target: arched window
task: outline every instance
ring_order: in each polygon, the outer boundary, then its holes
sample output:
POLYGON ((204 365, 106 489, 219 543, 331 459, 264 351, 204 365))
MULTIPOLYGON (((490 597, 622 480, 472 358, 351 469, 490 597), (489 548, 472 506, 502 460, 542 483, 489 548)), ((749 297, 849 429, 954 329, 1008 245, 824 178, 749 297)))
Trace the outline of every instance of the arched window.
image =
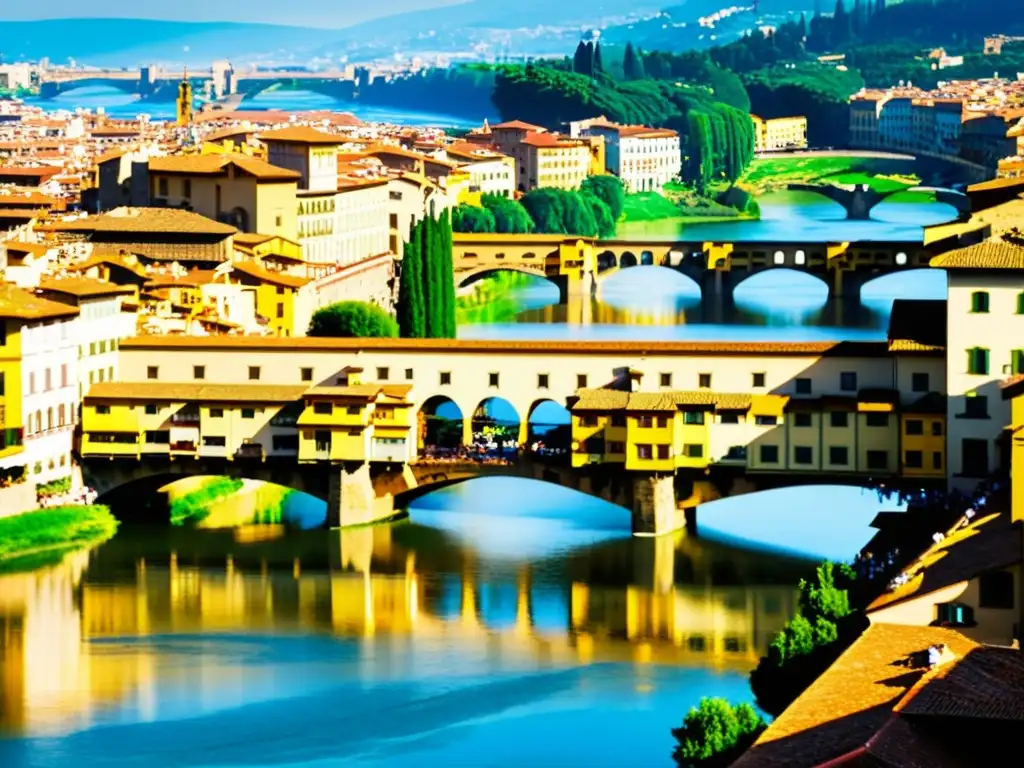
POLYGON ((38 433, 43 431, 42 420, 42 411, 37 411, 35 415, 35 419, 36 427, 35 432, 38 433))
POLYGON ((65 406, 61 403, 58 407, 58 426, 61 427, 65 426, 65 406))
POLYGON ((47 411, 46 430, 52 430, 54 426, 54 414, 53 409, 51 406, 47 411))

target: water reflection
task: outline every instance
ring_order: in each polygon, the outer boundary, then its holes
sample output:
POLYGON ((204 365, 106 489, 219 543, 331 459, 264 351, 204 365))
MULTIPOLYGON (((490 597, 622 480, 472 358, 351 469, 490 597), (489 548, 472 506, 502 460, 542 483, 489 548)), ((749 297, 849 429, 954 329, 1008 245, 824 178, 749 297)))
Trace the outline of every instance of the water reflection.
MULTIPOLYGON (((749 699, 744 676, 794 609, 796 581, 807 562, 745 553, 678 537, 643 541, 617 537, 548 557, 488 557, 461 536, 428 525, 408 523, 342 533, 307 532, 267 541, 242 542, 230 531, 128 529, 91 554, 79 553, 55 568, 0 578, 0 721, 5 732, 33 738, 0 742, 4 765, 60 765, 73 754, 78 765, 113 764, 129 743, 138 750, 133 759, 178 764, 294 762, 389 755, 399 748, 390 739, 416 737, 419 741, 401 748, 406 755, 422 751, 447 764, 459 739, 430 740, 431 731, 469 727, 514 745, 524 717, 584 718, 597 723, 629 706, 656 720, 643 726, 655 741, 644 764, 664 763, 670 749, 668 730, 699 696, 718 693, 749 699), (359 728, 332 741, 306 732, 340 719, 359 728), (269 708, 262 716, 235 715, 257 706, 269 708)), ((624 760, 636 746, 624 730, 608 754, 624 760)), ((569 759, 592 747, 564 743, 548 752, 569 759)), ((591 765, 611 764, 598 748, 591 765)))

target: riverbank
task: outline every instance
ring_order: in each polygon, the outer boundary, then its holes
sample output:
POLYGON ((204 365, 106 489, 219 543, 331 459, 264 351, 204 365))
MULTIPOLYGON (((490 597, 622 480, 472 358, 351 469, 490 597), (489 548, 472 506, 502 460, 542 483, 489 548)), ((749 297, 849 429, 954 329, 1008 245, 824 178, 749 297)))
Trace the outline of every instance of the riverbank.
MULTIPOLYGON (((910 165, 906 160, 865 157, 853 155, 800 155, 761 157, 754 160, 738 183, 740 187, 754 194, 760 194, 792 184, 865 184, 874 191, 884 193, 905 190, 920 184, 920 179, 912 174, 896 172, 900 165, 910 165)), ((900 196, 901 200, 918 202, 932 199, 930 193, 908 193, 900 196)))
POLYGON ((523 273, 507 271, 500 271, 472 285, 472 290, 456 297, 456 325, 483 323, 499 323, 512 321, 523 309, 522 304, 516 299, 515 294, 533 282, 534 278, 523 273))
POLYGON ((40 567, 45 564, 58 561, 67 551, 100 544, 112 538, 116 532, 119 524, 106 505, 69 505, 24 513, 0 519, 0 570, 6 571, 40 567))

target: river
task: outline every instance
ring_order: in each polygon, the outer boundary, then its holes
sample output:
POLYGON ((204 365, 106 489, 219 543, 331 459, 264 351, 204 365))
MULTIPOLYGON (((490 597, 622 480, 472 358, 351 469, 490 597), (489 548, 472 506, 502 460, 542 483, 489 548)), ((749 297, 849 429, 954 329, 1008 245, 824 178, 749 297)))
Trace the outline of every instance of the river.
MULTIPOLYGON (((797 580, 824 553, 847 560, 867 539, 879 499, 854 488, 792 489, 714 502, 701 510, 702 537, 631 538, 627 511, 572 491, 525 480, 484 478, 418 499, 406 521, 348 532, 246 525, 217 531, 126 523, 114 539, 93 551, 70 554, 61 565, 31 573, 0 575, 0 763, 7 768, 126 766, 506 766, 516 765, 671 766, 671 730, 703 695, 750 701, 747 675, 771 637, 794 612, 797 580), (820 493, 829 494, 831 525, 821 526, 820 493), (757 543, 736 541, 730 530, 758 530, 757 543), (784 532, 814 529, 822 535, 792 538, 784 532), (750 513, 772 526, 750 527, 750 513)), ((302 497, 296 516, 309 526, 323 519, 323 503, 302 497)))

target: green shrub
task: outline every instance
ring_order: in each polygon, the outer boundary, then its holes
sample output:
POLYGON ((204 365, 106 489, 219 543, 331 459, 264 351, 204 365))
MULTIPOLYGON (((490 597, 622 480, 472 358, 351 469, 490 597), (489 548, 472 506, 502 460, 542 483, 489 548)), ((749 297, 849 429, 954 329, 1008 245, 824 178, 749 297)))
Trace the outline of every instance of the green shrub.
POLYGON ((398 324, 390 314, 376 305, 359 301, 342 301, 319 309, 313 316, 308 331, 308 336, 321 337, 352 338, 393 338, 398 336, 398 324))
POLYGON ((0 562, 6 561, 47 550, 64 550, 102 543, 112 537, 117 532, 118 522, 104 505, 68 505, 0 518, 0 562))
POLYGON ((748 704, 744 703, 734 706, 722 698, 702 698, 698 706, 690 709, 681 728, 673 729, 672 733, 678 743, 673 755, 675 762, 683 768, 725 768, 730 765, 752 744, 766 727, 764 719, 748 704))

